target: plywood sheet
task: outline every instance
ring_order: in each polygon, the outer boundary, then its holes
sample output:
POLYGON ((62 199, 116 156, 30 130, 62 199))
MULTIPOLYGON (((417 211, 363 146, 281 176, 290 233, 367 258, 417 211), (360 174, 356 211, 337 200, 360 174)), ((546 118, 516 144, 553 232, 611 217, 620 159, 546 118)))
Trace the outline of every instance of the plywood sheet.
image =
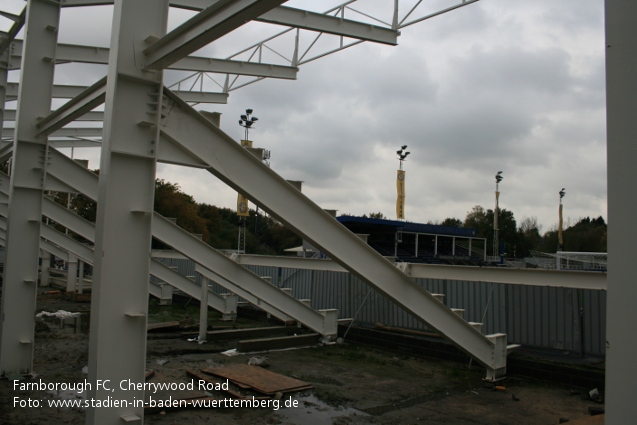
POLYGON ((203 370, 203 372, 216 376, 229 379, 231 381, 244 384, 249 386, 253 389, 264 394, 271 395, 281 392, 281 393, 299 391, 312 388, 312 384, 292 378, 255 366, 244 364, 237 364, 235 365, 229 365, 225 367, 214 368, 203 370))

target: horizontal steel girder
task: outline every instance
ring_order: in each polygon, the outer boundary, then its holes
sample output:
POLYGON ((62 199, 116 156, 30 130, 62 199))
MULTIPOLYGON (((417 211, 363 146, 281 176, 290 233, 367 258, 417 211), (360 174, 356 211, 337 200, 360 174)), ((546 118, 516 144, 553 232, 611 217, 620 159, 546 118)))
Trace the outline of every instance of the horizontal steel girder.
MULTIPOLYGON (((99 122, 103 121, 104 115, 102 111, 90 111, 76 118, 75 117, 75 121, 88 121, 99 122)), ((8 109, 4 111, 4 121, 15 121, 16 117, 16 109, 8 109)))
MULTIPOLYGON (((298 68, 289 66, 222 59, 188 56, 171 65, 167 69, 229 74, 282 79, 297 79, 298 68)), ((106 48, 67 44, 59 43, 57 47, 56 56, 56 63, 60 64, 72 62, 81 63, 100 64, 107 65, 110 49, 106 48)), ((15 54, 12 55, 9 69, 19 69, 19 60, 22 50, 22 41, 17 39, 13 43, 15 54)))
POLYGON ((598 290, 607 290, 607 285, 606 273, 600 272, 560 271, 532 269, 523 269, 484 267, 433 265, 409 263, 401 263, 404 272, 414 278, 446 279, 453 280, 476 281, 508 284, 553 287, 576 288, 598 290))
MULTIPOLYGON (((396 45, 399 32, 388 28, 368 24, 314 12, 283 6, 279 6, 253 19, 256 21, 273 24, 342 36, 355 39, 392 45, 396 45)), ((210 0, 176 0, 170 2, 171 6, 197 11, 202 11, 214 3, 210 0)), ((104 5, 113 3, 113 1, 101 0, 66 0, 62 7, 77 6, 104 5)))
POLYGON ((372 286, 423 322, 434 328, 489 369, 500 370, 507 366, 496 353, 496 344, 483 335, 420 287, 410 278, 338 222, 210 122, 174 95, 164 89, 164 106, 169 115, 162 121, 161 131, 163 135, 181 144, 183 148, 209 165, 208 170, 238 192, 245 194, 268 212, 326 253, 343 267, 372 286))
POLYGON ((240 2, 229 0, 219 0, 158 40, 144 50, 146 57, 146 68, 155 70, 164 69, 199 49, 229 33, 266 12, 284 3, 287 0, 244 0, 240 2))
MULTIPOLYGON (((216 92, 177 91, 175 92, 177 95, 187 102, 208 103, 216 103, 223 104, 227 103, 228 93, 216 92)), ((71 99, 82 94, 88 87, 84 86, 53 85, 52 98, 71 99)), ((17 100, 19 85, 18 83, 8 83, 7 86, 6 101, 17 100)))
MULTIPOLYGON (((551 270, 458 266, 410 263, 399 263, 398 266, 404 273, 413 278, 438 279, 487 282, 492 283, 533 286, 558 287, 598 290, 607 290, 606 273, 602 272, 558 271, 551 270)), ((239 264, 246 265, 313 270, 319 270, 341 272, 347 271, 340 264, 328 259, 313 259, 298 257, 247 255, 238 255, 236 260, 239 264)))
MULTIPOLYGON (((83 137, 87 138, 92 137, 102 137, 102 128, 92 128, 76 127, 74 128, 62 128, 52 133, 49 137, 83 137)), ((15 129, 13 128, 3 128, 2 133, 3 139, 12 137, 14 135, 15 129)))
POLYGON ((337 35, 360 40, 392 45, 397 45, 398 31, 382 27, 339 18, 319 13, 311 12, 304 10, 281 6, 259 16, 256 21, 274 24, 337 35))

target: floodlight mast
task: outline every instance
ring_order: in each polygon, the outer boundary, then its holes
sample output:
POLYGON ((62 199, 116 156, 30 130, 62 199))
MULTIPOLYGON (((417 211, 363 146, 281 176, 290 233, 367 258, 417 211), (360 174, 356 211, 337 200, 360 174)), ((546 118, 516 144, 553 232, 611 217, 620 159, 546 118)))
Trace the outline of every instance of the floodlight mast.
POLYGON ((563 251, 563 208, 562 199, 565 195, 565 188, 562 188, 560 192, 559 193, 559 210, 558 208, 559 219, 558 224, 559 222, 558 229, 558 251, 563 251))
MULTIPOLYGON (((403 163, 406 159, 410 152, 406 152, 407 145, 402 145, 400 149, 396 152, 400 163, 399 168, 397 172, 397 190, 396 213, 397 219, 405 219, 404 209, 405 199, 405 173, 403 170, 403 163)), ((396 243, 396 250, 397 248, 397 242, 396 243)))
POLYGON ((499 183, 503 180, 502 171, 498 171, 495 177, 496 184, 495 199, 494 219, 494 223, 493 227, 494 229, 493 246, 493 253, 494 257, 500 256, 499 247, 499 227, 498 223, 499 207, 499 183))

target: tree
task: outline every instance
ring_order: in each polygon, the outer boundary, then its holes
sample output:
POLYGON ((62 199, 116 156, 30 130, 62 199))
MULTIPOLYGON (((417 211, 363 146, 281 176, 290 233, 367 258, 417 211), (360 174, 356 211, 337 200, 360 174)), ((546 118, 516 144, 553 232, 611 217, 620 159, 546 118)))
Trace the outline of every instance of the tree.
POLYGON ((525 217, 521 222, 518 231, 518 243, 516 249, 517 257, 525 257, 531 255, 531 250, 537 250, 543 240, 539 233, 541 227, 537 222, 537 217, 533 216, 534 217, 525 217))
POLYGON ((463 227, 463 223, 460 219, 454 218, 445 218, 441 223, 442 226, 456 227, 460 228, 463 227))
MULTIPOLYGON (((476 205, 467 214, 463 227, 468 228, 472 228, 476 230, 476 235, 487 239, 487 247, 493 246, 493 235, 494 213, 491 209, 485 210, 481 205, 476 205)), ((501 209, 498 216, 499 238, 499 242, 505 244, 505 251, 508 256, 513 256, 517 254, 517 230, 516 221, 513 213, 505 209, 501 209)))
MULTIPOLYGON (((585 252, 606 252, 607 248, 607 226, 602 216, 592 220, 588 217, 582 218, 573 225, 565 229, 563 233, 564 245, 564 251, 585 252)), ((547 252, 555 252, 558 243, 557 230, 553 230, 545 233, 540 250, 547 252)))
POLYGON ((489 234, 489 229, 492 233, 492 216, 490 223, 487 217, 487 212, 481 205, 476 205, 467 214, 463 226, 465 228, 471 228, 476 230, 477 236, 486 238, 489 234))
POLYGON ((363 217, 368 217, 374 219, 387 219, 387 217, 381 212, 373 212, 368 215, 365 215, 364 213, 363 217))
POLYGON ((199 208, 193 197, 181 191, 179 185, 167 182, 162 179, 157 179, 155 187, 154 210, 161 215, 168 218, 177 218, 176 222, 178 226, 187 231, 194 234, 203 234, 203 241, 208 241, 208 230, 206 226, 205 220, 198 215, 199 208))

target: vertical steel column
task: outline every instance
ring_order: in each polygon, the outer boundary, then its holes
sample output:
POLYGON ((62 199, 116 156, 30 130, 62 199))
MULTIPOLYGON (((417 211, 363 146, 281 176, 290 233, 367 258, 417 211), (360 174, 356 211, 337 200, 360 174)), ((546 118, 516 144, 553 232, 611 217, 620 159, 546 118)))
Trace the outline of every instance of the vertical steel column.
POLYGON ((54 59, 56 50, 60 8, 60 3, 44 0, 28 0, 19 90, 7 219, 5 268, 1 311, 0 342, 0 375, 32 373, 35 317, 41 215, 47 144, 47 136, 38 134, 36 124, 39 118, 50 114, 54 67, 54 59))
MULTIPOLYGON (((0 52, 0 135, 2 132, 4 121, 4 116, 6 97, 6 91, 8 79, 8 71, 10 55, 11 46, 9 46, 4 52, 0 52)), ((0 148, 4 147, 5 143, 4 144, 0 136, 0 148)))
POLYGON ((162 113, 162 71, 145 72, 143 51, 147 44, 166 33, 168 0, 115 0, 104 118, 104 129, 101 155, 95 239, 95 255, 89 350, 89 380, 93 384, 87 397, 103 400, 110 398, 129 402, 127 407, 91 408, 87 410, 86 424, 113 425, 128 422, 143 423, 143 407, 134 402, 144 399, 144 391, 134 387, 120 388, 121 381, 140 385, 144 383, 146 352, 146 317, 148 309, 148 284, 151 243, 151 229, 156 169, 157 144, 159 137, 159 123, 162 113), (98 380, 110 382, 109 388, 97 387, 98 380))
POLYGON ((637 335, 630 327, 637 322, 637 310, 634 305, 637 298, 637 268, 634 264, 634 242, 637 237, 637 221, 635 217, 637 202, 633 187, 637 180, 637 168, 633 165, 637 154, 637 47, 637 3, 633 0, 606 0, 605 6, 606 32, 607 149, 608 197, 608 280, 606 350, 607 365, 606 370, 606 424, 613 425, 632 423, 637 415, 637 404, 634 399, 637 370, 633 364, 637 350, 637 335))

